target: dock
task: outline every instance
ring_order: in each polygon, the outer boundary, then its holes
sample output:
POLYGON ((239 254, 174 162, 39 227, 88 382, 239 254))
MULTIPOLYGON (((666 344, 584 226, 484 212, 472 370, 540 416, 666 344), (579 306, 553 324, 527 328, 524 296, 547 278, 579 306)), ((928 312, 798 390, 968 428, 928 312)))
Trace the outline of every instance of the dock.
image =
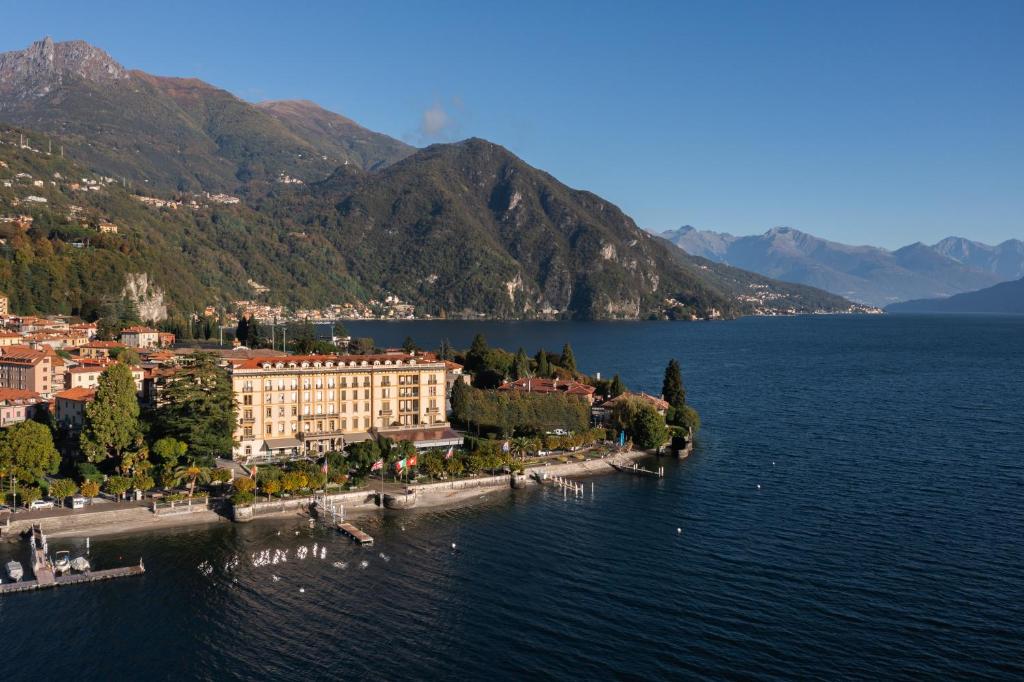
POLYGON ((362 546, 372 546, 374 542, 373 537, 362 531, 350 523, 342 521, 337 523, 337 529, 357 543, 362 546))
POLYGON ((664 477, 664 467, 660 467, 656 470, 649 470, 643 467, 638 466, 635 462, 629 465, 625 465, 614 462, 609 462, 610 465, 618 471, 628 473, 639 475, 645 475, 659 477, 664 477))
POLYGON ((0 594, 5 594, 29 591, 46 588, 95 582, 130 576, 141 575, 146 572, 141 560, 138 565, 59 576, 55 576, 50 572, 48 582, 44 582, 40 579, 0 584, 0 594))
POLYGON ((35 579, 0 584, 0 594, 16 593, 61 586, 88 583, 144 574, 145 568, 141 558, 137 566, 129 566, 75 574, 57 575, 49 556, 48 543, 39 523, 35 523, 32 527, 29 539, 31 550, 31 563, 35 579))

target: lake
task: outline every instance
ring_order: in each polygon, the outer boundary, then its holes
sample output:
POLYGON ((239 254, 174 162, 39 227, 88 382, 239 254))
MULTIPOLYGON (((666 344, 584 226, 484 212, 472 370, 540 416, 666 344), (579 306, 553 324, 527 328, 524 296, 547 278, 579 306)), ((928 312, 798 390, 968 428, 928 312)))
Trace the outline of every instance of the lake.
MULTIPOLYGON (((619 374, 631 389, 658 393, 666 361, 679 358, 690 400, 705 422, 695 453, 685 461, 663 459, 667 476, 657 480, 615 474, 587 479, 585 497, 569 501, 550 489, 508 491, 470 508, 368 516, 359 523, 378 540, 374 549, 358 549, 338 535, 287 519, 92 539, 92 556, 97 567, 146 559, 145 577, 4 597, 0 602, 8 675, 108 679, 278 678, 489 679, 837 678, 900 679, 965 677, 1019 679, 1024 672, 1024 317, 777 317, 712 323, 453 322, 349 323, 350 333, 398 346, 408 334, 428 349, 443 337, 464 348, 478 330, 495 346, 558 351, 569 340, 581 371, 619 374), (286 564, 253 566, 254 553, 289 551, 286 564)), ((78 538, 52 541, 51 550, 85 547, 78 538)), ((26 553, 23 546, 2 545, 0 560, 26 553)))

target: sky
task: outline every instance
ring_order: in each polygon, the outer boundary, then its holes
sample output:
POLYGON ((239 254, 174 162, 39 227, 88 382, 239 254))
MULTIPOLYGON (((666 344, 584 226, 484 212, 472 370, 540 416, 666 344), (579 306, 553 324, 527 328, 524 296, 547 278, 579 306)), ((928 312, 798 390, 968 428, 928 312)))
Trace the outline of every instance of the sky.
POLYGON ((198 77, 248 100, 309 99, 371 128, 420 146, 475 136, 494 141, 574 188, 588 189, 616 203, 646 229, 660 231, 686 224, 745 236, 783 224, 838 241, 894 248, 917 241, 932 243, 952 234, 991 243, 1024 236, 1024 1, 840 1, 577 2, 291 2, 34 2, 4 3, 0 50, 20 49, 48 34, 56 40, 83 39, 104 49, 125 66, 161 75, 198 77))

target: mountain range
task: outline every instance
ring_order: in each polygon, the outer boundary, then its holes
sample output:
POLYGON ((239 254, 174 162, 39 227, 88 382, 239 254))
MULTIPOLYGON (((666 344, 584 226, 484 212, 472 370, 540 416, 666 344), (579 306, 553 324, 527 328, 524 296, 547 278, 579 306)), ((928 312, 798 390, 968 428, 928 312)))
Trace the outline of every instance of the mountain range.
POLYGON ((80 41, 56 43, 47 38, 23 50, 0 55, 0 120, 19 127, 0 132, 1 176, 12 183, 0 189, 0 215, 26 214, 33 219, 30 229, 5 228, 0 283, 18 312, 73 312, 118 295, 125 280, 144 273, 178 314, 247 297, 304 308, 396 295, 427 315, 575 318, 726 317, 755 312, 849 311, 851 302, 823 291, 781 282, 693 257, 642 230, 615 205, 593 194, 568 187, 495 144, 478 139, 417 149, 305 101, 249 103, 197 79, 160 77, 124 68, 103 51, 80 41), (117 223, 118 234, 96 234, 94 228, 102 221, 117 223), (105 177, 94 190, 79 186, 97 173, 105 177), (29 188, 16 180, 20 172, 43 184, 29 188), (233 193, 227 202, 208 193, 233 193), (178 201, 159 208, 157 199, 178 201))
POLYGON ((1018 240, 1009 240, 997 246, 990 246, 953 236, 931 246, 918 242, 893 251, 871 246, 852 246, 822 239, 789 227, 776 227, 760 235, 738 237, 727 233, 699 230, 689 225, 660 235, 690 254, 753 271, 770 277, 820 288, 862 303, 879 306, 910 299, 946 297, 959 293, 981 289, 1006 280, 1024 276, 1024 243, 1018 240))
POLYGON ((1024 314, 1024 278, 1008 282, 1004 282, 982 290, 955 295, 944 299, 932 299, 916 300, 893 304, 885 309, 890 312, 907 313, 979 313, 1024 314))

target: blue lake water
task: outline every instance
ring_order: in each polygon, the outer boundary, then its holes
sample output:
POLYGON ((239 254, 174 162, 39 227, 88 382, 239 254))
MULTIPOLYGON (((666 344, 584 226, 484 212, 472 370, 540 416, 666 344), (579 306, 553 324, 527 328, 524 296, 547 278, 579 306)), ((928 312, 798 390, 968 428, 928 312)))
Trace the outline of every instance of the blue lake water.
MULTIPOLYGON (((582 501, 539 489, 499 494, 471 508, 368 517, 360 522, 378 541, 373 550, 357 548, 333 533, 305 528, 296 518, 92 539, 94 563, 112 565, 145 557, 148 573, 140 578, 0 598, 7 675, 88 679, 361 678, 400 679, 813 678, 906 679, 964 677, 1021 679, 1024 665, 1024 318, 887 316, 753 319, 719 323, 351 323, 350 332, 396 346, 408 335, 432 349, 442 336, 463 347, 480 330, 494 346, 558 349, 568 339, 582 371, 618 372, 631 388, 657 392, 669 357, 681 360, 688 394, 705 421, 696 452, 686 461, 664 460, 666 478, 659 480, 613 475, 590 478, 582 501), (288 549, 288 563, 253 567, 251 555, 265 549, 288 549), (326 547, 326 559, 296 559, 297 550, 326 547), (205 560, 214 567, 209 577, 196 568, 205 560)), ((82 548, 84 539, 57 540, 51 549, 82 548)), ((3 545, 0 561, 25 548, 3 545)))

